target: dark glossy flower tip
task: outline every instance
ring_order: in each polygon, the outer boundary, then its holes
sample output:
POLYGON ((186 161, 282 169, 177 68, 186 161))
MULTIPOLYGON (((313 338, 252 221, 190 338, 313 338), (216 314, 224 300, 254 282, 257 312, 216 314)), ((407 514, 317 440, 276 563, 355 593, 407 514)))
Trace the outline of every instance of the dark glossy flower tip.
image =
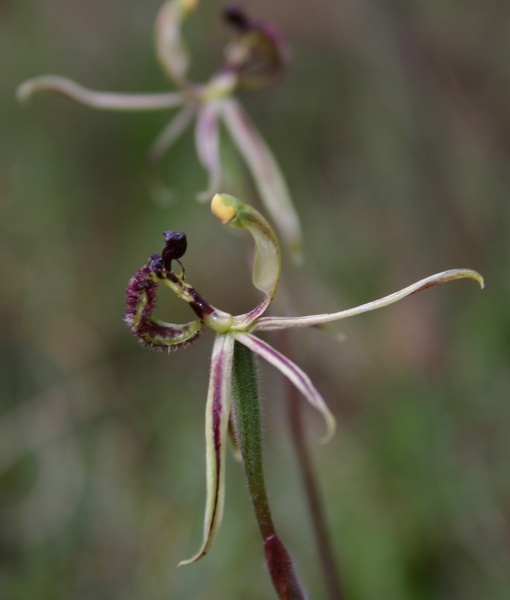
POLYGON ((163 234, 166 244, 162 252, 162 256, 165 267, 170 273, 171 269, 171 264, 172 260, 178 260, 185 254, 187 247, 187 240, 184 232, 166 231, 163 234))
POLYGON ((236 5, 229 5, 224 7, 222 11, 224 20, 230 25, 234 27, 243 32, 249 30, 252 26, 252 22, 249 18, 244 10, 240 6, 236 5))

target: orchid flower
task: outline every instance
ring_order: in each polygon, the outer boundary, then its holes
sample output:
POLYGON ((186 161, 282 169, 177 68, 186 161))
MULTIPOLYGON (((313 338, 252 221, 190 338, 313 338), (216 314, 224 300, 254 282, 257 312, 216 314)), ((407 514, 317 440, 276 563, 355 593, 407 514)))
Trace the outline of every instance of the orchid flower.
POLYGON ((219 128, 222 121, 251 173, 265 208, 276 224, 295 259, 300 261, 301 227, 285 179, 271 151, 234 95, 237 90, 257 90, 269 87, 283 75, 289 62, 289 50, 282 33, 270 24, 249 18, 240 8, 230 7, 224 11, 225 20, 234 28, 235 38, 226 48, 223 67, 205 84, 193 83, 188 77, 190 58, 181 35, 181 27, 185 20, 197 7, 199 0, 167 0, 160 9, 155 26, 155 44, 157 57, 166 74, 180 91, 142 94, 129 94, 104 92, 88 89, 65 77, 50 75, 40 76, 25 82, 18 88, 17 97, 24 102, 35 93, 43 91, 56 93, 93 108, 117 111, 153 111, 181 108, 155 140, 149 151, 148 161, 153 187, 157 194, 162 192, 162 183, 154 183, 161 159, 195 118, 195 140, 198 159, 208 174, 207 190, 197 195, 198 200, 207 200, 220 189, 222 178, 222 169, 219 144, 219 128))
POLYGON ((142 344, 151 348, 170 351, 185 347, 195 341, 204 327, 208 327, 216 333, 213 347, 209 385, 206 406, 206 446, 207 494, 203 541, 196 555, 180 564, 192 563, 205 555, 213 542, 222 519, 225 493, 225 453, 229 432, 235 436, 237 418, 232 400, 233 356, 235 343, 240 344, 257 356, 267 361, 287 377, 311 405, 319 411, 325 420, 326 430, 323 442, 329 440, 335 431, 335 419, 320 393, 303 370, 256 334, 260 332, 322 325, 384 307, 430 287, 458 279, 467 278, 475 280, 483 287, 483 278, 477 272, 467 269, 455 269, 432 275, 387 296, 349 309, 327 314, 296 317, 264 316, 276 293, 281 272, 281 256, 277 238, 266 220, 253 208, 226 194, 215 194, 211 204, 212 213, 225 225, 248 230, 255 244, 252 272, 253 285, 264 294, 259 304, 248 313, 234 316, 213 306, 186 281, 185 270, 180 260, 186 251, 186 235, 181 232, 168 231, 164 233, 166 243, 161 255, 152 254, 149 260, 131 279, 127 292, 126 322, 131 331, 138 336, 142 344), (187 323, 178 325, 155 319, 152 315, 156 302, 156 293, 159 285, 165 285, 179 298, 187 302, 197 318, 187 323))

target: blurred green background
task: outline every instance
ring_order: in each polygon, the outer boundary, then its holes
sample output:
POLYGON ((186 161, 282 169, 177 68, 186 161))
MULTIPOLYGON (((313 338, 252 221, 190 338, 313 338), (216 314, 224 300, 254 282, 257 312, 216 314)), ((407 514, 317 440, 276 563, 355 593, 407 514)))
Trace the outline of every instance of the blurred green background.
MULTIPOLYGON (((343 345, 313 330, 292 333, 296 361, 308 372, 338 417, 339 431, 329 446, 318 446, 323 424, 311 409, 304 410, 335 549, 350 600, 508 599, 510 586, 510 318, 509 314, 510 196, 510 9, 507 1, 363 1, 246 0, 245 8, 285 29, 293 48, 293 67, 284 81, 271 91, 242 98, 284 169, 304 225, 306 262, 299 272, 287 263, 285 285, 298 314, 339 310, 389 293, 433 272, 467 266, 483 272, 488 286, 483 293, 471 282, 458 282, 421 294, 393 307, 342 323, 347 340, 343 345)), ((0 599, 5 600, 140 600, 213 600, 274 598, 241 469, 229 456, 225 518, 218 540, 205 560, 178 570, 175 565, 199 546, 205 492, 203 427, 211 336, 205 333, 194 347, 168 356, 141 350, 122 322, 126 283, 151 252, 161 250, 163 229, 186 230, 189 244, 185 262, 189 280, 214 304, 233 313, 249 310, 257 299, 249 278, 249 241, 227 232, 193 196, 205 186, 205 176, 196 161, 191 131, 172 149, 164 163, 165 178, 175 194, 173 205, 155 204, 144 185, 143 170, 147 148, 170 114, 119 114, 94 111, 48 94, 37 96, 25 107, 15 103, 15 89, 24 79, 45 73, 63 74, 95 89, 148 92, 171 89, 153 55, 152 28, 159 0, 49 0, 29 3, 7 0, 0 3, 1 134, 0 205, 1 328, 0 411, 0 599)), ((274 371, 262 365, 267 476, 275 520, 312 600, 326 598, 288 433, 282 382, 274 371)), ((220 63, 227 32, 217 15, 222 3, 208 0, 186 30, 194 58, 193 75, 200 81, 220 63)), ((162 296, 159 311, 170 320, 189 319, 187 307, 162 296)), ((242 164, 227 140, 222 147, 234 180, 243 181, 242 164)), ((258 204, 250 179, 235 192, 258 204)))

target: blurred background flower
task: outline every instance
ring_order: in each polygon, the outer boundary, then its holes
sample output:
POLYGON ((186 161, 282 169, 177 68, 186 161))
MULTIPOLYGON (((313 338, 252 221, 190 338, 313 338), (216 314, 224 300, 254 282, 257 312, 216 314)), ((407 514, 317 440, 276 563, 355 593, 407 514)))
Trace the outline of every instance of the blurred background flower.
MULTIPOLYGON (((282 28, 293 45, 293 63, 287 78, 272 91, 241 98, 283 168, 304 226, 304 273, 315 285, 296 299, 294 314, 309 314, 351 306, 382 295, 416 278, 456 265, 473 267, 484 274, 488 286, 483 295, 460 284, 342 324, 348 340, 342 346, 318 333, 294 331, 295 357, 329 401, 339 424, 339 435, 315 452, 333 536, 349 595, 358 598, 497 600, 508 596, 510 556, 509 421, 510 281, 510 195, 509 14, 507 3, 407 2, 357 3, 247 0, 245 8, 282 28)), ((28 107, 18 106, 13 93, 21 81, 43 72, 58 72, 103 89, 162 90, 166 80, 153 59, 152 24, 161 2, 54 0, 29 4, 6 0, 0 7, 2 168, 0 172, 1 357, 0 452, 0 589, 7 598, 66 600, 70 598, 221 599, 273 597, 268 578, 259 576, 263 561, 242 475, 232 469, 226 515, 213 557, 187 569, 174 569, 185 548, 192 552, 202 526, 203 446, 188 443, 202 434, 205 385, 209 344, 200 344, 171 356, 150 354, 135 346, 122 322, 125 283, 162 229, 185 230, 190 244, 186 264, 193 267, 193 282, 213 303, 236 315, 249 309, 257 299, 238 239, 230 239, 202 205, 189 201, 206 177, 193 159, 193 135, 186 134, 162 165, 177 199, 171 207, 152 203, 139 173, 148 145, 165 123, 165 114, 118 115, 91 111, 56 97, 42 97, 28 107), (218 286, 223 268, 237 277, 218 286)), ((282 381, 262 365, 265 402, 267 477, 274 513, 312 599, 324 597, 293 457, 283 436, 282 381)), ((199 82, 217 66, 228 34, 217 16, 223 4, 210 0, 189 23, 187 38, 193 50, 193 78, 199 82)), ((257 205, 257 196, 233 148, 226 142, 222 151, 240 198, 257 205)), ((164 311, 187 321, 188 308, 169 299, 164 311)), ((298 271, 285 281, 290 293, 302 279, 298 271)), ((323 424, 311 414, 319 438, 323 424)))
POLYGON ((289 63, 289 47, 283 35, 276 27, 251 18, 239 7, 231 6, 222 11, 223 20, 235 30, 234 39, 226 46, 223 66, 204 84, 192 83, 187 77, 191 59, 183 39, 183 27, 187 16, 199 6, 198 0, 166 0, 159 11, 154 26, 156 54, 162 67, 179 91, 147 93, 122 93, 99 91, 84 87, 67 77, 56 75, 42 75, 25 81, 18 87, 17 96, 21 103, 27 101, 36 93, 51 92, 96 109, 133 112, 180 108, 151 145, 148 155, 146 177, 155 202, 169 203, 172 197, 160 173, 161 161, 195 119, 194 130, 197 156, 208 175, 207 189, 197 194, 197 200, 208 201, 215 194, 228 187, 228 179, 224 176, 221 156, 220 127, 223 122, 251 174, 265 209, 277 225, 296 262, 301 264, 301 227, 284 177, 276 160, 254 124, 234 95, 237 90, 259 91, 272 86, 284 75, 289 63))

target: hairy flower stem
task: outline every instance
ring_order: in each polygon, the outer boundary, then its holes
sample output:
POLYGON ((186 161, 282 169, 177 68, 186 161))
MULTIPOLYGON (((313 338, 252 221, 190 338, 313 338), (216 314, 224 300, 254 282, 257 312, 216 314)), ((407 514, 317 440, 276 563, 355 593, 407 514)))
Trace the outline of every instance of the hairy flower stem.
POLYGON ((270 511, 265 484, 263 468, 261 420, 259 398, 257 371, 254 354, 246 347, 236 341, 234 349, 233 376, 233 405, 235 420, 235 431, 241 452, 246 477, 258 525, 264 544, 266 561, 274 587, 280 600, 305 600, 305 596, 298 581, 293 564, 285 547, 276 532, 270 511))
MULTIPOLYGON (((285 378, 284 384, 288 418, 291 436, 299 467, 305 492, 309 514, 319 558, 330 600, 345 600, 345 597, 328 530, 324 511, 309 449, 307 442, 305 429, 303 425, 302 406, 295 387, 285 378)), ((291 346, 287 330, 281 330, 279 337, 280 348, 287 357, 292 355, 291 346)))

